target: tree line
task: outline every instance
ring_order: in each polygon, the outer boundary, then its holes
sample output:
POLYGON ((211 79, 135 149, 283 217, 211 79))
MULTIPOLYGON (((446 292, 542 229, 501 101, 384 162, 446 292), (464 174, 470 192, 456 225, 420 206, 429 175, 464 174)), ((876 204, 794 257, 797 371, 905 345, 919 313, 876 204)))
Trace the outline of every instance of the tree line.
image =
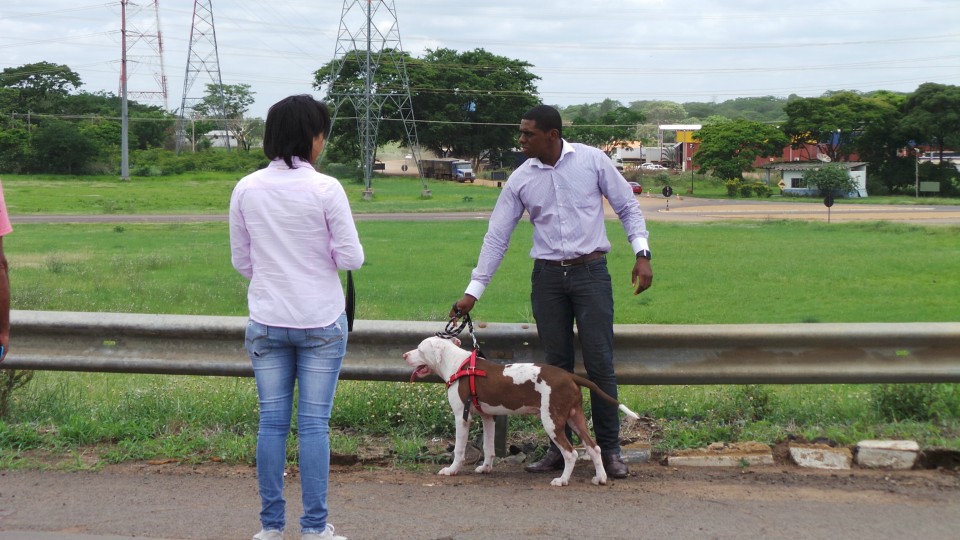
MULTIPOLYGON (((739 98, 719 103, 640 101, 624 104, 614 100, 559 107, 565 121, 564 138, 611 150, 630 141, 658 142, 657 125, 668 123, 702 124, 695 164, 721 179, 742 178, 757 156, 776 155, 787 144, 801 151, 812 146, 839 162, 854 156, 867 163, 873 191, 900 192, 913 185, 912 147, 934 152, 960 148, 960 87, 926 82, 911 93, 835 91, 811 99, 797 96, 739 98)), ((519 116, 541 101, 531 64, 478 49, 461 52, 440 47, 417 58, 403 52, 378 52, 372 79, 381 113, 376 119, 377 143, 406 145, 410 133, 399 115, 399 97, 409 89, 417 140, 423 149, 497 167, 513 166, 519 116)), ((0 74, 0 172, 110 174, 119 170, 120 98, 108 92, 83 92, 79 75, 67 66, 43 62, 3 70, 0 74)), ((336 107, 337 119, 325 161, 348 164, 360 163, 357 97, 362 95, 367 80, 362 55, 348 55, 321 66, 314 74, 315 89, 327 91, 323 98, 336 107)), ((246 116, 254 94, 249 84, 207 86, 207 95, 193 107, 190 130, 184 130, 190 150, 212 152, 201 135, 224 126, 214 118, 227 118, 226 127, 244 154, 257 146, 263 120, 246 116)), ((129 107, 132 172, 148 170, 158 154, 175 149, 177 113, 130 101, 129 107)), ((944 166, 925 172, 931 177, 944 177, 955 189, 955 169, 944 166)), ((166 170, 177 170, 169 156, 164 156, 166 170)))
POLYGON ((720 119, 704 125, 695 137, 702 143, 692 161, 702 169, 724 179, 742 179, 744 171, 749 171, 757 157, 780 156, 783 148, 789 146, 797 150, 802 159, 811 160, 823 154, 833 162, 850 161, 852 156, 867 163, 868 179, 872 193, 908 193, 914 190, 919 152, 927 152, 940 158, 926 162, 920 169, 920 179, 941 182, 941 195, 960 196, 960 175, 953 164, 943 159, 945 150, 960 148, 960 87, 934 83, 925 83, 909 94, 882 91, 866 94, 850 91, 830 92, 821 97, 790 99, 784 106, 785 119, 778 126, 745 119, 720 119))

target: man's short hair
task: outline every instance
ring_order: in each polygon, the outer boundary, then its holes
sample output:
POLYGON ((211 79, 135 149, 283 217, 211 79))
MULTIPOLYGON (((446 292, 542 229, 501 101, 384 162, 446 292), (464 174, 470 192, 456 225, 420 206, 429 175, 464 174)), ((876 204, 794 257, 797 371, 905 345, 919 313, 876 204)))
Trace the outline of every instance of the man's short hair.
POLYGON ((553 107, 541 104, 534 107, 525 113, 521 118, 524 120, 533 120, 538 130, 546 132, 554 129, 558 130, 558 134, 562 139, 562 120, 559 111, 553 107))
POLYGON ((313 146, 313 140, 321 133, 325 140, 329 138, 331 127, 331 117, 327 105, 309 95, 295 95, 283 99, 270 107, 266 118, 263 145, 265 155, 271 160, 282 158, 289 167, 293 168, 292 158, 296 156, 305 161, 310 162, 313 146))

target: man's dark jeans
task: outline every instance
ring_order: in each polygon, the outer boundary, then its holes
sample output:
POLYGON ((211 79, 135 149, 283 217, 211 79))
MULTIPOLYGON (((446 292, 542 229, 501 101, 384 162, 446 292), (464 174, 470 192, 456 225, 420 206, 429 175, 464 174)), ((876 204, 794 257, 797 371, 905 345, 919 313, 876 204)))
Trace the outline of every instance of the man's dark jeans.
MULTIPOLYGON (((605 258, 583 264, 566 267, 548 265, 542 261, 535 261, 531 277, 531 304, 545 358, 544 362, 572 372, 575 364, 574 327, 576 323, 584 365, 589 379, 614 398, 618 396, 613 357, 613 302, 611 282, 605 258)), ((592 416, 597 442, 603 452, 620 452, 618 408, 591 393, 592 416)))

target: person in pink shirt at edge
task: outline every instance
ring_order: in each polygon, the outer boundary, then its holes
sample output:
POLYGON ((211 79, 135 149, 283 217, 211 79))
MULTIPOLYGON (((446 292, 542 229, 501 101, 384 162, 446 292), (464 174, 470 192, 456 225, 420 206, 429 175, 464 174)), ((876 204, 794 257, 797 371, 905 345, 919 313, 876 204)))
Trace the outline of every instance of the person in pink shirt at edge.
POLYGON ((265 125, 264 152, 271 161, 268 166, 241 179, 233 191, 230 204, 229 223, 232 264, 239 273, 250 280, 248 291, 249 320, 245 335, 245 346, 254 368, 260 411, 256 455, 257 480, 261 502, 260 518, 262 529, 253 540, 282 540, 285 523, 284 477, 287 438, 290 432, 294 387, 298 386, 297 425, 299 440, 299 464, 303 511, 300 523, 303 540, 346 539, 337 535, 328 520, 327 496, 330 459, 329 420, 348 337, 345 297, 337 271, 359 269, 365 258, 345 192, 337 179, 317 172, 312 165, 320 154, 332 128, 328 107, 307 94, 284 98, 269 109, 265 125))
POLYGON ((0 363, 4 359, 9 349, 10 331, 10 291, 8 271, 8 263, 3 250, 3 237, 13 231, 6 206, 2 186, 0 182, 0 363))

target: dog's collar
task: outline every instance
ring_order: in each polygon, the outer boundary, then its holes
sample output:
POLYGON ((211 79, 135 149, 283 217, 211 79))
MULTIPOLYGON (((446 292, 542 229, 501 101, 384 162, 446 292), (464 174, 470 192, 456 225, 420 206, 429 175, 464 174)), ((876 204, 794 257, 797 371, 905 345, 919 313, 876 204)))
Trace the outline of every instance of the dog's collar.
POLYGON ((446 387, 448 388, 459 379, 463 377, 468 377, 470 393, 470 400, 466 402, 464 412, 464 420, 469 416, 469 408, 471 401, 478 412, 482 412, 476 389, 476 376, 484 377, 487 375, 486 371, 476 368, 477 352, 475 348, 469 357, 465 360, 454 374, 450 377, 446 383, 446 387))

